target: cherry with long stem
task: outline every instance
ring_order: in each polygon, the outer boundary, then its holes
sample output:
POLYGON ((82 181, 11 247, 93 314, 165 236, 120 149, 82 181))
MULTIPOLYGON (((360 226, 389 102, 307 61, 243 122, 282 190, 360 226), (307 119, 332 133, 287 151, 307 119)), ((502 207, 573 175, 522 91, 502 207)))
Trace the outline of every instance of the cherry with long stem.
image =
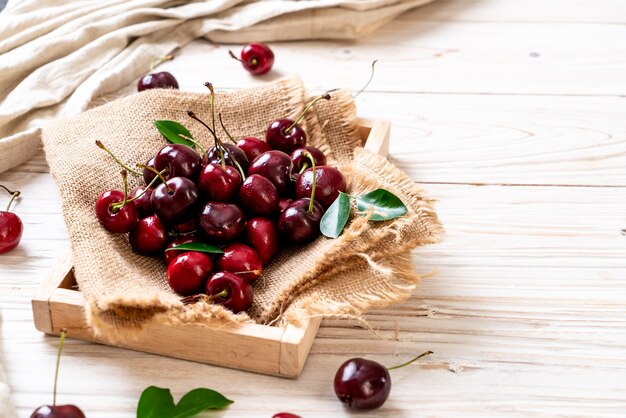
POLYGON ((369 85, 373 79, 375 71, 375 64, 376 64, 378 60, 374 60, 371 65, 371 71, 370 76, 368 80, 365 84, 353 97, 353 99, 356 99, 369 85))
POLYGON ((302 154, 304 155, 308 158, 312 165, 311 170, 312 168, 312 173, 313 177, 312 182, 312 188, 309 206, 308 211, 309 215, 313 213, 313 208, 314 200, 316 185, 316 167, 315 160, 313 156, 310 152, 307 151, 302 154))
POLYGON ((204 86, 208 88, 210 92, 210 102, 211 110, 212 122, 213 132, 216 132, 215 119, 215 94, 213 86, 210 82, 206 82, 205 81, 204 86))
POLYGON ((222 128, 231 142, 233 142, 236 146, 237 142, 229 132, 226 128, 224 123, 223 122, 222 116, 221 112, 217 114, 222 128))
POLYGON ((106 152, 123 168, 128 171, 140 176, 143 176, 143 173, 137 171, 129 167, 125 164, 106 147, 101 141, 97 140, 95 142, 98 147, 102 149, 106 152))
POLYGON ((132 202, 139 199, 159 180, 161 180, 168 170, 167 167, 159 172, 160 176, 159 175, 155 176, 149 184, 143 189, 141 193, 134 197, 126 200, 122 202, 112 203, 111 205, 113 212, 117 211, 122 208, 126 204, 132 202))
POLYGON ((313 106, 318 102, 322 100, 330 100, 331 98, 330 94, 328 92, 317 97, 308 104, 303 111, 298 117, 289 127, 285 129, 284 133, 289 133, 308 113, 313 106))
POLYGON ((6 187, 2 185, 0 185, 0 187, 4 189, 5 191, 11 195, 11 197, 6 208, 6 212, 9 212, 12 204, 15 199, 16 198, 20 196, 21 192, 16 190, 17 191, 12 191, 10 190, 6 187))
POLYGON ((149 170, 150 171, 157 175, 158 177, 165 185, 167 192, 171 194, 173 191, 169 185, 168 186, 167 181, 163 175, 163 171, 165 171, 165 169, 160 172, 153 167, 143 164, 137 164, 137 168, 138 167, 149 170))
POLYGON ((390 367, 387 367, 387 370, 393 370, 401 368, 407 366, 420 359, 428 355, 433 354, 433 352, 431 351, 427 351, 402 364, 390 367))
POLYGON ((62 328, 61 332, 56 362, 54 382, 53 389, 53 406, 56 406, 57 382, 58 380, 58 374, 61 355, 66 335, 67 330, 62 328))

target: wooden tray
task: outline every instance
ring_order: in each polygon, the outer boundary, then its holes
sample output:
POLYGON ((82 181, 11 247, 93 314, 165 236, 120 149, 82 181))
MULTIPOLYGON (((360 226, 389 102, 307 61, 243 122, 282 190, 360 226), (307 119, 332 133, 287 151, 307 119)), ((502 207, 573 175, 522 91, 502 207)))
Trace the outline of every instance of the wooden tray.
MULTIPOLYGON (((84 300, 75 280, 71 257, 68 252, 57 264, 39 287, 32 301, 32 305, 35 327, 46 334, 57 335, 65 328, 69 337, 146 352, 249 371, 284 377, 296 378, 303 368, 321 321, 317 318, 307 320, 300 326, 289 325, 282 327, 248 324, 227 329, 212 329, 206 326, 189 324, 180 326, 148 324, 136 339, 113 344, 101 337, 96 336, 85 323, 84 300)), ((359 131, 366 149, 384 156, 388 153, 390 123, 386 121, 377 121, 358 119, 359 131)))

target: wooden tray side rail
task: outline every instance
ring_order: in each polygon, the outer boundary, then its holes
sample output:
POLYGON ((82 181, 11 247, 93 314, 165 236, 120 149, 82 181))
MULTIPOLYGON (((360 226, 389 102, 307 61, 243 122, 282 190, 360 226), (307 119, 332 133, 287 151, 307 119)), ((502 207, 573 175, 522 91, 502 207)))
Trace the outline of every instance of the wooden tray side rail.
MULTIPOLYGON (((298 377, 303 368, 321 322, 320 318, 312 318, 304 321, 298 326, 275 327, 253 324, 248 324, 235 327, 219 328, 193 324, 177 326, 150 323, 133 339, 113 343, 95 334, 85 322, 84 299, 77 287, 74 275, 71 254, 62 257, 39 287, 31 302, 35 327, 41 332, 52 335, 59 335, 62 329, 66 329, 68 337, 130 349, 265 374, 291 378, 298 377)), ((358 123, 364 147, 370 151, 384 156, 388 153, 390 124, 386 121, 376 121, 359 118, 358 123)))

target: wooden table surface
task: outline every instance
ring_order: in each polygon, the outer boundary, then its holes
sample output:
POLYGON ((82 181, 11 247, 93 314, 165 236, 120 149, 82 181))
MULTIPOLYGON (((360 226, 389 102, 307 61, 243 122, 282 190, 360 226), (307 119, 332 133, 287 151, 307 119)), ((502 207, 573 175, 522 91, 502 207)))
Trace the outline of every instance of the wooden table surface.
MULTIPOLYGON (((414 251, 416 271, 439 274, 425 281, 406 304, 370 313, 366 318, 380 336, 351 321, 325 320, 300 379, 292 381, 75 341, 68 341, 61 365, 59 401, 79 404, 90 418, 133 417, 140 392, 149 384, 172 388, 175 397, 198 385, 213 388, 235 400, 226 417, 271 417, 273 413, 286 409, 306 417, 351 417, 334 396, 331 382, 338 365, 351 356, 364 356, 392 366, 430 348, 435 354, 421 363, 394 372, 391 399, 381 409, 362 416, 374 417, 461 416, 626 416, 626 3, 622 0, 471 0, 441 0, 409 13, 362 40, 351 42, 302 42, 273 45, 277 57, 276 70, 265 78, 252 78, 227 57, 226 47, 199 40, 181 51, 177 59, 161 66, 174 72, 184 90, 200 90, 207 79, 223 90, 253 85, 281 75, 299 73, 310 88, 320 90, 342 86, 357 88, 368 78, 369 62, 380 59, 376 76, 368 92, 357 98, 360 116, 389 119, 392 123, 391 159, 438 200, 436 207, 447 230, 445 242, 414 251)), ((57 341, 34 330, 29 300, 37 284, 69 246, 58 193, 42 156, 0 176, 0 183, 22 190, 24 198, 14 207, 26 224, 21 247, 0 258, 0 307, 3 318, 0 347, 19 416, 27 417, 35 406, 50 402, 57 341)))

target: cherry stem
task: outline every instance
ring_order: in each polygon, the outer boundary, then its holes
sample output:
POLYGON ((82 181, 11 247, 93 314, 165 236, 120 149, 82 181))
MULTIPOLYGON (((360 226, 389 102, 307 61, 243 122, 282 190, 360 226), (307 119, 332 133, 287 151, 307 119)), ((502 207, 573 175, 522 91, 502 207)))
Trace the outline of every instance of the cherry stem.
POLYGON ((143 174, 129 167, 118 159, 108 148, 106 148, 102 142, 98 140, 94 141, 98 147, 102 149, 106 152, 123 168, 129 172, 131 172, 137 175, 141 175, 143 174))
POLYGON ((229 139, 236 145, 237 142, 236 141, 233 137, 228 131, 225 126, 222 119, 222 115, 221 112, 217 114, 222 128, 226 134, 229 139))
POLYGON ((433 354, 433 352, 431 351, 427 351, 402 364, 387 368, 387 370, 392 370, 401 368, 411 364, 419 359, 428 355, 433 354))
POLYGON ((181 138, 186 140, 190 142, 199 148, 200 152, 204 155, 206 152, 206 151, 199 142, 190 137, 186 137, 188 136, 182 134, 178 134, 181 138))
POLYGON ((245 271, 235 272, 233 273, 239 275, 241 274, 252 273, 257 275, 261 275, 262 274, 262 270, 257 269, 255 270, 251 270, 245 271))
MULTIPOLYGON (((134 197, 126 200, 126 203, 132 202, 142 197, 147 191, 149 189, 159 180, 161 180, 160 176, 155 176, 151 181, 144 189, 141 193, 134 197)), ((113 203, 111 204, 111 208, 115 211, 117 211, 123 207, 123 202, 116 202, 118 203, 113 203)), ((159 173, 162 175, 165 173, 167 173, 168 169, 166 168, 159 173)))
POLYGON ((215 94, 213 86, 210 82, 206 82, 205 81, 204 86, 208 88, 210 92, 211 107, 212 123, 213 132, 216 132, 215 119, 215 94))
POLYGON ((300 171, 299 170, 299 174, 302 174, 305 170, 309 168, 309 166, 308 162, 304 162, 300 171))
POLYGON ((324 99, 325 100, 330 100, 331 98, 330 94, 328 92, 316 98, 308 105, 305 108, 298 118, 293 122, 291 126, 290 126, 283 132, 288 133, 306 116, 306 115, 313 106, 319 101, 324 99))
POLYGON ((224 289, 219 293, 214 295, 210 295, 209 298, 211 300, 227 297, 228 296, 230 292, 229 293, 228 289, 224 289))
POLYGON ((369 78, 365 85, 352 97, 355 99, 367 88, 373 79, 375 71, 375 65, 377 62, 377 60, 374 60, 371 65, 371 73, 369 78))
POLYGON ((124 170, 122 170, 121 173, 123 184, 123 200, 121 205, 119 209, 118 210, 122 208, 126 205, 128 198, 128 189, 127 172, 124 170))
MULTIPOLYGON (((227 154, 231 156, 231 159, 236 166, 241 175, 243 181, 247 180, 246 179, 245 173, 243 169, 236 159, 234 155, 224 147, 223 148, 224 150, 227 154)), ((223 129, 229 139, 236 144, 236 142, 234 139, 227 130, 223 122, 221 113, 218 114, 218 115, 222 129, 223 129)))
POLYGON ((21 192, 19 191, 12 191, 2 185, 0 185, 1 189, 2 188, 11 195, 11 197, 8 203, 6 210, 8 213, 10 210, 10 208, 13 202, 16 197, 20 196, 21 192))
POLYGON ((232 51, 233 50, 229 50, 228 52, 231 57, 232 58, 238 61, 243 63, 243 61, 235 55, 232 51))
POLYGON ((167 184, 167 180, 164 178, 163 174, 154 168, 143 164, 137 164, 138 167, 145 169, 147 169, 152 172, 156 174, 159 178, 165 185, 167 192, 171 194, 173 191, 171 187, 167 184))
POLYGON ((207 128, 214 138, 215 147, 217 150, 220 157, 222 167, 225 167, 224 150, 223 145, 221 141, 217 136, 214 130, 210 127, 203 121, 197 117, 193 111, 189 110, 187 112, 188 116, 197 121, 207 128))
POLYGON ((56 363, 54 382, 53 391, 53 406, 57 405, 56 404, 56 400, 57 386, 59 366, 60 362, 61 354, 65 339, 67 330, 66 329, 62 329, 61 331, 56 363))
POLYGON ((163 62, 172 60, 174 58, 173 55, 165 55, 167 56, 158 57, 152 60, 150 67, 150 72, 153 72, 155 67, 161 63, 163 62))
POLYGON ((309 207, 308 209, 308 213, 311 214, 313 213, 313 208, 315 191, 316 187, 316 166, 315 161, 311 153, 307 151, 306 151, 302 153, 305 156, 309 159, 312 165, 313 180, 312 181, 312 189, 309 207))

